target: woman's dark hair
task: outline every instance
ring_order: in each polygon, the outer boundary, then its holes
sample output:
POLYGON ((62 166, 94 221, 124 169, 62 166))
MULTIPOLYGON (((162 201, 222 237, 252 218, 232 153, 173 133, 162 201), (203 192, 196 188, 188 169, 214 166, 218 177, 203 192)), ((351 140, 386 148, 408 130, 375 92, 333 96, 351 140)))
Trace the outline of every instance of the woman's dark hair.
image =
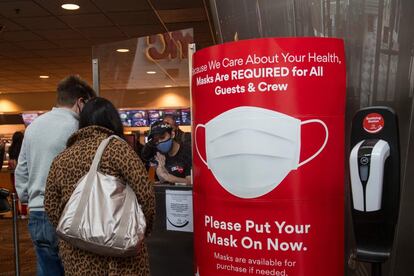
POLYGON ((124 139, 123 130, 123 126, 118 112, 112 103, 108 100, 104 98, 99 97, 95 97, 87 102, 84 107, 80 114, 79 125, 80 129, 90 126, 94 125, 104 127, 114 132, 114 134, 124 139))
POLYGON ((24 135, 22 132, 18 131, 19 132, 15 132, 12 137, 12 142, 9 148, 9 159, 16 160, 17 160, 21 149, 24 136, 24 135))

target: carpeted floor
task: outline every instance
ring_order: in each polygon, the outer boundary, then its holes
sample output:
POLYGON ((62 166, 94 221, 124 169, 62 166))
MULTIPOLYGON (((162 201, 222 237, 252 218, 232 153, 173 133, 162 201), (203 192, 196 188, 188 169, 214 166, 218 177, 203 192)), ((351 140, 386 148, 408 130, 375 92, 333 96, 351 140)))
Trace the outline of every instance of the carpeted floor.
MULTIPOLYGON (((11 275, 9 276, 15 275, 14 264, 13 232, 12 219, 0 219, 0 276, 11 275)), ((25 219, 19 219, 19 223, 20 259, 20 275, 25 276, 32 276, 36 274, 36 263, 35 254, 31 240, 29 235, 27 225, 29 220, 25 219)))

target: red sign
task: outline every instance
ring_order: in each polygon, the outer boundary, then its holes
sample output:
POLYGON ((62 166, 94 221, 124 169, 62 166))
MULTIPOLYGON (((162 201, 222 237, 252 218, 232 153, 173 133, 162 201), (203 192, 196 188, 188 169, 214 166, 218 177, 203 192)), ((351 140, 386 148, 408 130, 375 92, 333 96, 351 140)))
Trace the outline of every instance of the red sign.
POLYGON ((382 115, 377 113, 370 113, 364 118, 363 123, 363 129, 369 133, 377 133, 381 131, 383 129, 384 125, 384 119, 382 115))
POLYGON ((195 265, 196 275, 206 276, 229 275, 275 275, 338 276, 343 275, 344 247, 344 125, 345 103, 345 60, 342 40, 318 38, 274 38, 240 41, 206 48, 194 53, 192 73, 193 143, 195 265))

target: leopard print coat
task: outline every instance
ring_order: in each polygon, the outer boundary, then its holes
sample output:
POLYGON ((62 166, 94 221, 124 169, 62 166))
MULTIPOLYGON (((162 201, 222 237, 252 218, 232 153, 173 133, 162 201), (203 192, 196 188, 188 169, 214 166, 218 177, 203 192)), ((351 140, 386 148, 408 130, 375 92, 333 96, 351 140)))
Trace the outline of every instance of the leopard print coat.
MULTIPOLYGON (((47 182, 45 194, 45 209, 52 223, 56 227, 63 210, 75 188, 75 184, 88 172, 96 151, 101 141, 113 133, 109 129, 96 126, 90 126, 77 131, 68 141, 68 148, 56 157, 51 166, 47 182)), ((129 184, 134 191, 145 215, 147 226, 146 236, 150 233, 155 215, 155 200, 154 191, 148 179, 145 167, 131 147, 125 142, 113 139, 105 150, 100 163, 100 172, 119 177, 129 184)), ((81 250, 62 240, 59 241, 59 253, 63 263, 66 276, 95 275, 150 275, 147 247, 144 240, 138 255, 134 257, 121 258, 101 256, 81 250)))

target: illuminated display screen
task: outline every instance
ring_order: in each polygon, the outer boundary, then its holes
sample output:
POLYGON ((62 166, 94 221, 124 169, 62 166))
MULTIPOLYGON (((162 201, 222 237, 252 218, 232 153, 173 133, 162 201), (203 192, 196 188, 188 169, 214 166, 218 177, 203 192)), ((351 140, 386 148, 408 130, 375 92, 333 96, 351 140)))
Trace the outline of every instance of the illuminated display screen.
POLYGON ((126 127, 141 127, 148 126, 148 116, 146 111, 142 110, 118 110, 121 120, 122 124, 126 127))
POLYGON ((173 116, 173 119, 174 117, 177 125, 181 125, 181 114, 180 109, 167 109, 165 110, 161 110, 164 112, 163 116, 169 115, 173 116))
POLYGON ((191 125, 191 115, 189 107, 188 109, 182 109, 181 112, 181 117, 182 125, 191 125))
POLYGON ((140 127, 147 126, 149 125, 148 120, 148 116, 146 111, 142 110, 134 110, 129 112, 128 116, 130 119, 132 123, 132 127, 140 127))
POLYGON ((24 113, 22 114, 22 118, 23 120, 25 125, 27 126, 31 124, 39 115, 38 113, 24 113))
POLYGON ((155 122, 161 120, 162 120, 164 114, 163 110, 149 110, 148 112, 149 124, 151 125, 155 122))
POLYGON ((143 127, 152 125, 154 122, 162 120, 166 115, 170 115, 174 117, 176 121, 177 125, 191 125, 191 116, 190 109, 188 108, 186 109, 169 109, 147 110, 118 110, 121 120, 122 124, 126 127, 143 127))
POLYGON ((121 121, 123 125, 123 126, 127 127, 131 127, 132 126, 132 122, 128 117, 129 112, 127 111, 120 110, 119 112, 118 110, 121 120, 121 121))

